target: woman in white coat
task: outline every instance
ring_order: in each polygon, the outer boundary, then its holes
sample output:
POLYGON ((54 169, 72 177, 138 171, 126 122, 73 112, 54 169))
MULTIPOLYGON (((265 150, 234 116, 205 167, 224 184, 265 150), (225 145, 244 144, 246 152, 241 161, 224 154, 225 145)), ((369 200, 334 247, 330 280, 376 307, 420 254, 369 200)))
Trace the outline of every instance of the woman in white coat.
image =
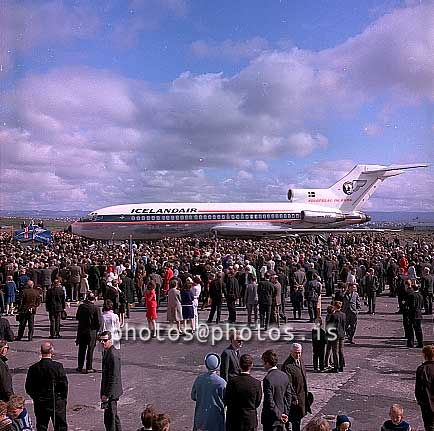
POLYGON ((113 345, 115 349, 120 349, 121 330, 120 323, 118 315, 113 312, 113 302, 109 299, 105 299, 103 307, 103 311, 101 319, 101 331, 110 331, 112 335, 113 345))

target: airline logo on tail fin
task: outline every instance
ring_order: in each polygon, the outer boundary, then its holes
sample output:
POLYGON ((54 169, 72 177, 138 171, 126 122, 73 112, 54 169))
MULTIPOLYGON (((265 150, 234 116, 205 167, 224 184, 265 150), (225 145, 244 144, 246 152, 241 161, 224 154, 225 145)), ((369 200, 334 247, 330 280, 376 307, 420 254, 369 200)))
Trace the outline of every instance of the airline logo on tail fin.
POLYGON ((366 185, 367 181, 368 180, 354 180, 352 181, 348 181, 344 183, 342 188, 344 193, 347 195, 350 195, 356 192, 366 185))
POLYGON ((431 165, 424 163, 417 164, 395 165, 388 166, 376 165, 357 165, 347 174, 328 189, 288 189, 288 201, 295 203, 305 203, 323 205, 330 207, 337 208, 345 213, 349 213, 359 210, 367 201, 377 189, 381 182, 388 178, 399 175, 410 169, 427 167, 431 165))

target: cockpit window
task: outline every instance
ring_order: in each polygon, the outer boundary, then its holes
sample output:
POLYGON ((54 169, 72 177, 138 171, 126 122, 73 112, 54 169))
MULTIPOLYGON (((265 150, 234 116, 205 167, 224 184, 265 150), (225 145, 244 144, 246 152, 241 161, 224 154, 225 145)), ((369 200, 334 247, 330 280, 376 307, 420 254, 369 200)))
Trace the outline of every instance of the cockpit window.
POLYGON ((81 218, 80 219, 81 222, 86 222, 95 221, 97 218, 97 213, 93 212, 92 212, 81 218))

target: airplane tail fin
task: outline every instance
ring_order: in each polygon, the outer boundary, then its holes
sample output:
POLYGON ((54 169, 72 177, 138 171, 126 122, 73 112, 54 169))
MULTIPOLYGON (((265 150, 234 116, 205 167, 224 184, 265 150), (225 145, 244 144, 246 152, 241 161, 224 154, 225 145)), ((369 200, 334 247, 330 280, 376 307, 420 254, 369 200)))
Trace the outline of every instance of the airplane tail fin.
POLYGON ((404 165, 392 165, 388 166, 374 165, 357 165, 345 176, 333 185, 329 189, 336 198, 337 207, 344 212, 356 211, 360 209, 378 188, 381 182, 390 177, 399 175, 410 169, 424 167, 428 167, 430 164, 406 164, 404 165))
POLYGON ((288 192, 288 199, 292 202, 300 202, 318 204, 339 209, 345 213, 349 213, 359 210, 373 194, 383 180, 390 177, 399 175, 410 169, 425 167, 431 166, 428 164, 420 163, 418 164, 392 165, 388 166, 376 165, 357 165, 346 175, 328 189, 290 189, 288 192))

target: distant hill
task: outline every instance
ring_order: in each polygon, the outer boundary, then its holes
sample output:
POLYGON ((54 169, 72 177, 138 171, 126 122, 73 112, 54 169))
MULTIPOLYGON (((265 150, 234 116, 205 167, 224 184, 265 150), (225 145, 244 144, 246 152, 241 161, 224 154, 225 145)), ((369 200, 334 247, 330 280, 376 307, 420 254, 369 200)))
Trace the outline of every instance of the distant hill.
POLYGON ((434 223, 434 212, 372 212, 366 211, 372 218, 372 222, 386 222, 409 223, 434 223))
POLYGON ((66 211, 46 210, 0 210, 0 217, 21 217, 27 219, 46 219, 69 218, 78 218, 86 215, 89 211, 71 210, 66 211))

